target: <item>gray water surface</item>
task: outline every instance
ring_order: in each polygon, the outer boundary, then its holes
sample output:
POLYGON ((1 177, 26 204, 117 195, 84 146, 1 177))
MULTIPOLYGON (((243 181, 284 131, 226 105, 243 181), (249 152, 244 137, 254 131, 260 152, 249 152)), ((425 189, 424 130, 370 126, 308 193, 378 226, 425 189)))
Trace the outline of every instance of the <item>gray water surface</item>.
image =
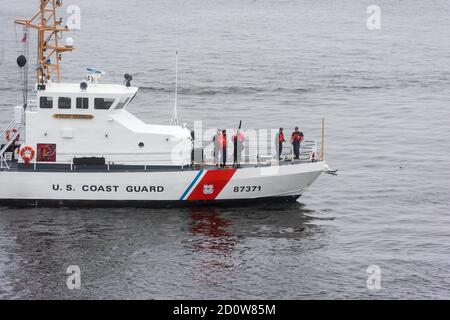
MULTIPOLYGON (((202 119, 205 127, 235 127, 241 118, 245 128, 301 127, 309 139, 320 139, 320 120, 325 116, 327 125, 326 158, 331 167, 340 169, 338 176, 321 176, 297 203, 228 208, 158 209, 87 209, 47 208, 26 209, 0 208, 0 298, 98 298, 151 299, 174 298, 200 299, 223 298, 287 299, 324 298, 450 298, 450 214, 450 132, 450 3, 446 1, 376 1, 381 9, 381 30, 369 31, 366 26, 367 9, 374 1, 205 1, 158 1, 65 1, 65 5, 76 4, 82 8, 82 29, 72 34, 77 50, 64 56, 62 72, 65 80, 79 82, 84 76, 84 67, 98 67, 106 72, 103 82, 121 82, 125 72, 133 74, 133 84, 142 87, 130 111, 149 123, 169 123, 174 99, 175 50, 179 51, 179 114, 184 123, 202 119), (82 273, 82 289, 68 291, 66 270, 69 265, 79 265, 82 273), (381 267, 381 290, 369 290, 366 284, 370 264, 381 267)), ((18 17, 30 17, 36 12, 37 2, 19 0, 0 7, 0 124, 3 128, 11 120, 14 105, 21 103, 19 76, 15 61, 22 30, 11 23, 18 17)))

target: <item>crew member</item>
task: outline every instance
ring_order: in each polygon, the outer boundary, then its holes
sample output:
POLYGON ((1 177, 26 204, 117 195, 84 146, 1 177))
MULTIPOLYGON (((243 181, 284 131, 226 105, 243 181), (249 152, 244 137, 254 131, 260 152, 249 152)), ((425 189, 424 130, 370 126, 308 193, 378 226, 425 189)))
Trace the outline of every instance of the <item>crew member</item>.
POLYGON ((238 129, 236 134, 233 135, 232 138, 234 148, 234 152, 233 167, 241 168, 240 167, 240 165, 242 157, 242 152, 244 149, 244 145, 245 137, 241 129, 238 129))
POLYGON ((221 129, 218 129, 216 134, 213 138, 214 146, 214 163, 218 168, 220 164, 220 154, 222 137, 222 133, 221 129))
POLYGON ((225 128, 223 131, 222 129, 221 141, 220 145, 222 153, 222 166, 224 167, 226 166, 227 154, 227 136, 225 128))
POLYGON ((283 128, 279 128, 279 132, 276 135, 275 143, 277 148, 278 155, 278 159, 281 160, 281 156, 283 148, 283 144, 285 141, 283 130, 283 128))
POLYGON ((293 132, 291 137, 291 141, 294 151, 294 159, 300 159, 300 145, 303 140, 304 140, 304 136, 303 132, 299 131, 299 127, 295 127, 295 131, 293 132))

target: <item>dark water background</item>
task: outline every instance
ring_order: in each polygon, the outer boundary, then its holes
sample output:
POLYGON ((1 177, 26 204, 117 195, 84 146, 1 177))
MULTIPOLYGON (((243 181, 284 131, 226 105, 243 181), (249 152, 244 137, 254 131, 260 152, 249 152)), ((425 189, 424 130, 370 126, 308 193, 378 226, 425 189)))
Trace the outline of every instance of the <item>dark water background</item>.
MULTIPOLYGON (((0 298, 189 298, 198 299, 221 298, 450 298, 450 217, 449 213, 450 97, 450 3, 446 1, 375 1, 381 8, 381 30, 369 31, 366 26, 367 8, 374 1, 174 1, 96 1, 65 1, 65 5, 78 4, 82 10, 82 30, 72 33, 77 51, 64 57, 63 74, 66 80, 79 82, 87 65, 106 70, 105 82, 121 82, 125 71, 134 75, 134 84, 143 87, 130 110, 147 122, 169 123, 173 105, 174 51, 179 50, 179 113, 184 123, 202 119, 205 127, 235 127, 241 118, 246 128, 301 127, 309 139, 320 138, 320 119, 324 116, 327 122, 327 163, 340 170, 338 177, 322 176, 297 203, 234 208, 158 209, 20 209, 0 208, 0 298), (79 264, 82 274, 82 290, 66 289, 66 267, 79 264), (366 267, 377 264, 381 269, 382 290, 368 291, 366 267)), ((11 119, 14 105, 22 102, 16 62, 17 52, 14 18, 33 16, 38 2, 19 0, 0 6, 0 125, 5 126, 11 119)))

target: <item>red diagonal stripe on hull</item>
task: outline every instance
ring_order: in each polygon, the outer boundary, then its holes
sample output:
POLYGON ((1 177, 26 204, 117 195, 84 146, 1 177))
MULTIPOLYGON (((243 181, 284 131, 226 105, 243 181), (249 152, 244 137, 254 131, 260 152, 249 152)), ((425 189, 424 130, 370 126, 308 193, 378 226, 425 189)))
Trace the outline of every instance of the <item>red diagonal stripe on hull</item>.
POLYGON ((186 200, 214 200, 228 183, 231 179, 236 171, 236 169, 223 169, 221 170, 208 170, 201 180, 194 189, 186 200), (210 193, 212 189, 212 193, 208 194, 208 190, 210 193))

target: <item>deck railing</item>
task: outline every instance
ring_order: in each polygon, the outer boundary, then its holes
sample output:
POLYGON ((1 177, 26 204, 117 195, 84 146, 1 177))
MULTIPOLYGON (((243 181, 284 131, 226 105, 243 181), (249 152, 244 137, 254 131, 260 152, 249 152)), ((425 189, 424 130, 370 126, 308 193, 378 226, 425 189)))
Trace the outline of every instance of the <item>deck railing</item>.
MULTIPOLYGON (((201 158, 191 161, 191 150, 185 150, 180 153, 175 154, 176 160, 172 161, 174 154, 171 152, 158 152, 131 154, 122 152, 108 153, 86 153, 80 154, 62 153, 58 153, 59 156, 67 157, 68 159, 88 157, 97 157, 106 158, 105 166, 108 171, 112 168, 120 166, 133 166, 140 167, 145 171, 151 167, 164 166, 179 167, 183 169, 192 165, 197 166, 216 166, 214 154, 214 143, 210 143, 200 150, 202 154, 201 158)), ((301 143, 299 159, 294 159, 294 151, 291 142, 284 142, 280 158, 278 158, 278 146, 276 145, 274 137, 266 137, 263 135, 254 141, 249 139, 244 142, 244 146, 241 156, 240 164, 248 166, 272 166, 283 165, 291 163, 303 163, 319 160, 317 148, 317 142, 313 140, 306 140, 301 143)), ((17 137, 21 130, 11 136, 9 142, 4 139, 6 131, 14 128, 14 121, 12 121, 2 133, 1 137, 6 142, 0 150, 0 169, 7 170, 11 167, 7 163, 11 160, 5 157, 5 152, 9 146, 17 137)), ((39 162, 35 157, 30 164, 30 167, 35 170, 39 169, 39 165, 61 165, 70 166, 70 170, 75 170, 78 168, 72 162, 72 160, 65 162, 39 162)), ((227 165, 232 165, 234 156, 234 145, 229 138, 227 150, 227 165)), ((219 157, 219 164, 223 163, 219 157)), ((195 155, 198 150, 193 150, 195 155)))
POLYGON ((0 138, 0 144, 2 145, 7 143, 6 138, 6 134, 8 130, 12 130, 14 128, 15 122, 13 119, 2 132, 0 138))
MULTIPOLYGON (((294 159, 294 152, 292 144, 289 141, 283 144, 282 152, 279 160, 277 147, 274 142, 267 141, 263 143, 244 143, 244 148, 241 154, 241 164, 251 164, 256 166, 261 165, 278 165, 287 161, 292 163, 309 162, 318 160, 317 151, 317 142, 314 140, 308 140, 301 143, 299 160, 294 159)), ((215 160, 214 153, 216 152, 213 145, 210 145, 204 148, 204 163, 209 164, 215 164, 215 160)), ((227 164, 232 164, 234 157, 234 145, 229 143, 227 147, 227 164)), ((221 162, 220 156, 218 161, 221 162)), ((200 164, 198 161, 196 164, 200 164)))
POLYGON ((15 121, 13 119, 3 131, 1 134, 0 139, 0 169, 9 169, 8 159, 5 155, 6 150, 14 143, 15 143, 19 136, 21 132, 21 127, 16 125, 15 121), (10 134, 9 135, 9 141, 6 137, 9 130, 10 134), (17 129, 14 133, 13 129, 17 129))

